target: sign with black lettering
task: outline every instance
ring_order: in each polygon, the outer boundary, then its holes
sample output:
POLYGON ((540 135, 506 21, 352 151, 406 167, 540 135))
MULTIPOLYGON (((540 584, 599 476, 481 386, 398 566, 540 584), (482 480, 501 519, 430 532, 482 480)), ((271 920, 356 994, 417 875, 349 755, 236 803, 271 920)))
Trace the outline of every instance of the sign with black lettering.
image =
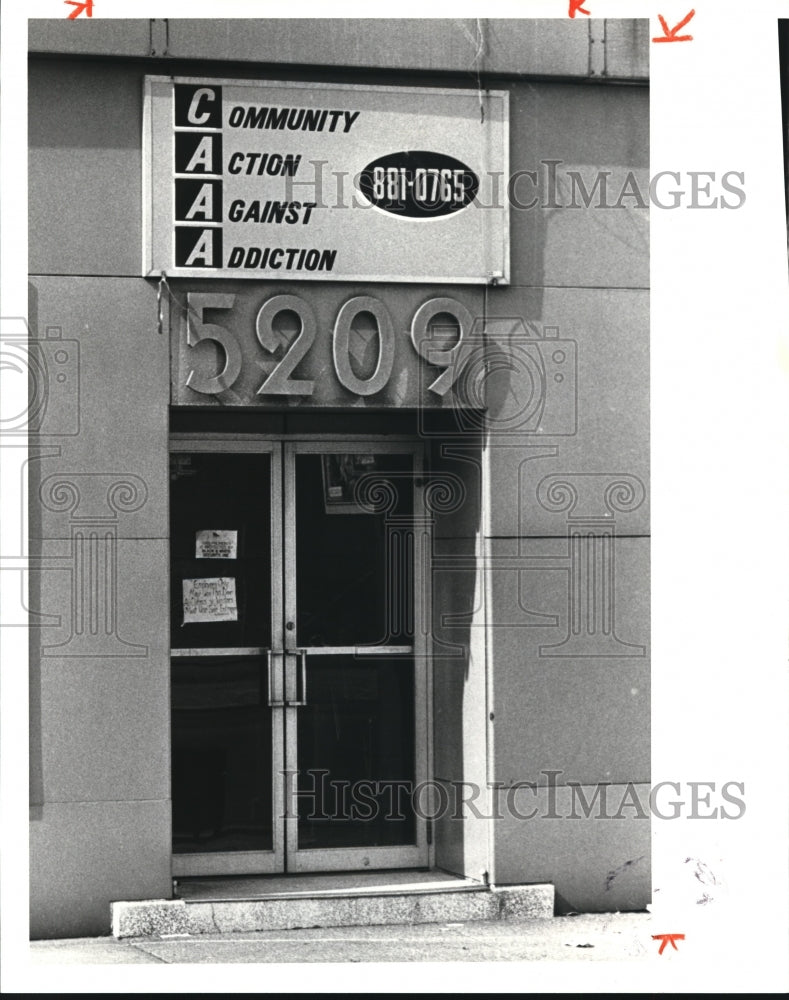
POLYGON ((236 559, 238 549, 237 530, 228 530, 205 529, 196 531, 196 546, 195 557, 199 559, 236 559))
POLYGON ((146 76, 145 81, 143 218, 144 222, 144 275, 295 280, 478 283, 507 283, 509 275, 509 224, 503 179, 507 172, 508 100, 507 92, 410 87, 380 87, 146 76))
POLYGON ((184 579, 182 583, 183 587, 183 624, 238 621, 235 578, 229 577, 210 578, 184 579))

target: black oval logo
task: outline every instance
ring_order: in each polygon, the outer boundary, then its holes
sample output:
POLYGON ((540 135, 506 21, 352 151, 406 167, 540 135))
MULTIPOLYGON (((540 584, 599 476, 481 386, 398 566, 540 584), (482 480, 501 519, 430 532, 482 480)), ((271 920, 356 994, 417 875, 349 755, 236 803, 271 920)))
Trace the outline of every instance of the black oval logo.
POLYGON ((363 169, 358 178, 359 189, 373 205, 391 214, 412 219, 436 218, 453 214, 463 209, 473 201, 479 189, 479 179, 471 169, 460 161, 444 154, 426 151, 404 151, 386 155, 375 160, 363 169))

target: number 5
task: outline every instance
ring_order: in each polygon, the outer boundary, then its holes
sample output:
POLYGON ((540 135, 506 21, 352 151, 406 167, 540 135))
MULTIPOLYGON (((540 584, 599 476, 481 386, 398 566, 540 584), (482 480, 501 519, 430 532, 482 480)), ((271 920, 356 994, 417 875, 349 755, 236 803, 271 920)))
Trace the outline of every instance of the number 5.
POLYGON ((240 374, 242 363, 242 358, 239 343, 233 334, 225 328, 215 324, 203 323, 205 309, 232 309, 235 298, 234 294, 187 293, 187 345, 192 348, 205 341, 213 341, 220 345, 225 355, 225 363, 223 369, 216 376, 205 376, 191 369, 186 380, 186 386, 199 393, 210 395, 215 395, 232 386, 240 374))

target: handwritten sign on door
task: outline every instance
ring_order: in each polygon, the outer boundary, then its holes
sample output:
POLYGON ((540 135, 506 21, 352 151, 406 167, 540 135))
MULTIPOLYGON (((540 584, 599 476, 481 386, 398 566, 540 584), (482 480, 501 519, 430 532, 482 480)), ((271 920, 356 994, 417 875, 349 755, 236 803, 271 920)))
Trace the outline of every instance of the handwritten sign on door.
POLYGON ((183 579, 183 600, 184 624, 196 623, 238 621, 235 578, 230 577, 183 579))

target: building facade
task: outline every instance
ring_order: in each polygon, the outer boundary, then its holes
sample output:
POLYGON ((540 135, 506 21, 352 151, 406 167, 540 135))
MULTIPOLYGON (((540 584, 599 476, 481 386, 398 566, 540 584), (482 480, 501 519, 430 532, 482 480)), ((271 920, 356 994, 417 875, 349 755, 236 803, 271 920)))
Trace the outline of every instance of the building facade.
POLYGON ((29 130, 29 330, 42 389, 29 436, 31 675, 31 928, 35 938, 106 933, 111 901, 172 898, 174 877, 438 868, 489 885, 553 882, 559 911, 642 909, 650 898, 648 595, 649 98, 646 21, 156 20, 30 21, 29 130))

